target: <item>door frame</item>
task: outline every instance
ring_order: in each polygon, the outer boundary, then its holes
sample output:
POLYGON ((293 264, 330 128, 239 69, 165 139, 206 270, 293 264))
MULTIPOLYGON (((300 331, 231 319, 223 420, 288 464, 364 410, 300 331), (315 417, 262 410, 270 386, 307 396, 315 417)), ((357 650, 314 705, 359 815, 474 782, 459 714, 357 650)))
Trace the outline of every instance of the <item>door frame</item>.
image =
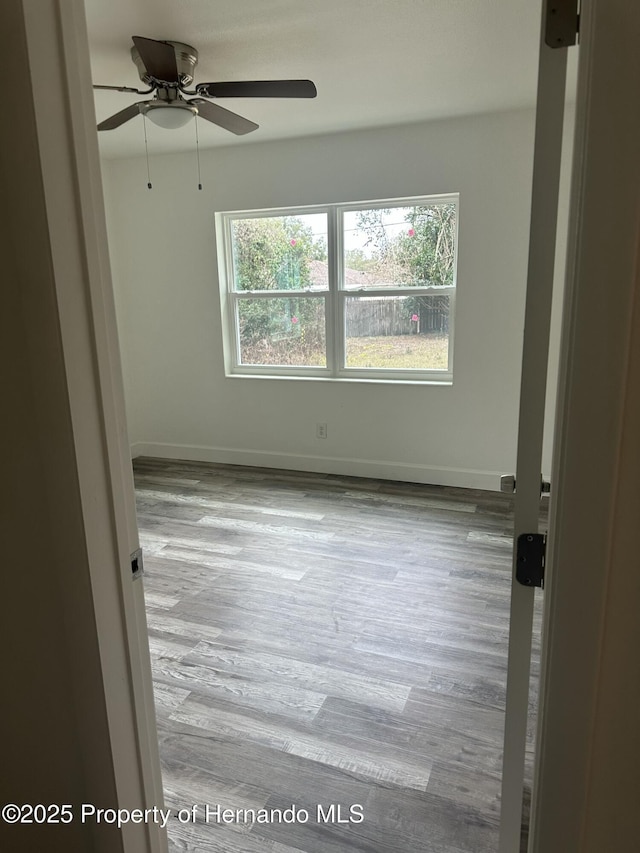
POLYGON ((6 37, 5 65, 22 73, 8 97, 11 116, 0 132, 2 266, 7 275, 6 324, 2 342, 9 378, 3 385, 5 453, 23 455, 22 472, 10 466, 4 490, 11 499, 7 517, 12 528, 6 542, 9 624, 13 629, 5 645, 24 666, 10 689, 17 697, 5 722, 7 739, 13 742, 4 770, 14 789, 6 791, 8 802, 32 802, 43 791, 45 804, 68 803, 74 808, 72 826, 0 827, 0 832, 14 832, 8 846, 15 850, 65 848, 130 853, 165 853, 168 841, 156 822, 126 823, 121 829, 105 822, 81 822, 80 803, 91 803, 97 808, 145 809, 164 805, 142 582, 132 578, 131 555, 138 547, 134 492, 108 247, 84 5, 82 0, 2 0, 0 15, 6 37), (45 602, 37 598, 43 585, 49 592, 45 602), (80 832, 80 844, 62 834, 80 832))
POLYGON ((637 806, 640 796, 637 769, 640 746, 637 721, 640 717, 640 620, 637 609, 640 598, 640 564, 636 539, 640 512, 640 210, 640 6, 627 0, 583 0, 566 282, 556 414, 543 638, 540 706, 529 851, 533 853, 565 853, 632 849, 637 843, 637 806))

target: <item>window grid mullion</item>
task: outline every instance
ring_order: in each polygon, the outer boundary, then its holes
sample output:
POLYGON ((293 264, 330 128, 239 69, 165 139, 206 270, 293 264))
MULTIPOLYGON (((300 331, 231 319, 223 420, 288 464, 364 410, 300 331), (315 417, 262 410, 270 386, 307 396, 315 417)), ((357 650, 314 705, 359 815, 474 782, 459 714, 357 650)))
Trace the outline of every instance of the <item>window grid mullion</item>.
POLYGON ((342 292, 346 297, 355 299, 360 298, 401 297, 420 296, 433 296, 442 295, 453 296, 455 292, 455 287, 445 286, 440 287, 424 288, 417 287, 395 288, 380 288, 372 287, 368 289, 360 288, 357 290, 343 290, 342 292))
POLYGON ((338 296, 340 269, 340 250, 341 240, 340 229, 335 206, 330 206, 327 211, 328 239, 327 244, 329 287, 330 294, 328 302, 326 323, 327 333, 327 363, 332 376, 337 376, 340 364, 340 356, 342 347, 338 320, 339 310, 338 296))
POLYGON ((336 206, 333 210, 335 226, 335 280, 333 322, 334 326, 335 346, 334 376, 338 376, 344 366, 346 350, 345 331, 345 318, 343 290, 344 280, 344 242, 343 217, 341 209, 336 206))
POLYGON ((298 290, 283 290, 277 291, 273 290, 253 291, 232 291, 233 296, 239 300, 262 299, 287 299, 322 298, 326 298, 329 290, 323 290, 312 291, 298 290))

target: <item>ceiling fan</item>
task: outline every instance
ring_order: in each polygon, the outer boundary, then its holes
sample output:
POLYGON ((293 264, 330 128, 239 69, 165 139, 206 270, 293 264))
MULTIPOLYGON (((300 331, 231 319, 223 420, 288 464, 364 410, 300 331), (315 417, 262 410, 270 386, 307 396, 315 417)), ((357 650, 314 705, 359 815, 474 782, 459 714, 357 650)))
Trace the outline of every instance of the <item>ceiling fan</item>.
POLYGON ((132 104, 98 124, 98 131, 114 129, 140 114, 166 129, 179 128, 197 115, 237 135, 242 135, 257 130, 258 124, 205 99, 252 97, 293 98, 313 98, 318 94, 314 83, 309 80, 278 80, 198 83, 193 90, 186 89, 194 81, 193 73, 198 61, 198 52, 192 46, 176 41, 161 41, 133 35, 132 59, 138 70, 140 78, 149 88, 142 90, 125 86, 94 85, 94 89, 134 92, 138 94, 154 94, 152 99, 132 104))

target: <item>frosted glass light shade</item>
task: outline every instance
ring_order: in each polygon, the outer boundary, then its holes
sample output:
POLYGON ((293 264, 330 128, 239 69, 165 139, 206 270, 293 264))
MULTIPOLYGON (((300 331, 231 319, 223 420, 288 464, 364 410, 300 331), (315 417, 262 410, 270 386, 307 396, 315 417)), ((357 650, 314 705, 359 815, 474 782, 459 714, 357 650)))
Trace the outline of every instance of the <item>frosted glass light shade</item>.
POLYGON ((193 118, 196 113, 196 109, 194 107, 178 105, 174 106, 149 106, 144 111, 145 116, 156 125, 165 129, 176 129, 185 125, 193 118))

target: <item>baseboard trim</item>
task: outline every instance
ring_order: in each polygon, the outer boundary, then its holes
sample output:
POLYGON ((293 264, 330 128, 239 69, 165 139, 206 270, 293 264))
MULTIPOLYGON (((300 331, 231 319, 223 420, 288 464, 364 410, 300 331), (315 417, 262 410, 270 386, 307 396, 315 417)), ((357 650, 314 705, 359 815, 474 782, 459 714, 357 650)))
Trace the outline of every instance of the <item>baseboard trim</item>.
POLYGON ((492 471, 420 465, 386 461, 332 457, 242 449, 147 442, 137 442, 131 446, 132 458, 143 456, 180 460, 197 461, 258 467, 263 467, 380 479, 486 490, 499 490, 500 474, 492 471))

